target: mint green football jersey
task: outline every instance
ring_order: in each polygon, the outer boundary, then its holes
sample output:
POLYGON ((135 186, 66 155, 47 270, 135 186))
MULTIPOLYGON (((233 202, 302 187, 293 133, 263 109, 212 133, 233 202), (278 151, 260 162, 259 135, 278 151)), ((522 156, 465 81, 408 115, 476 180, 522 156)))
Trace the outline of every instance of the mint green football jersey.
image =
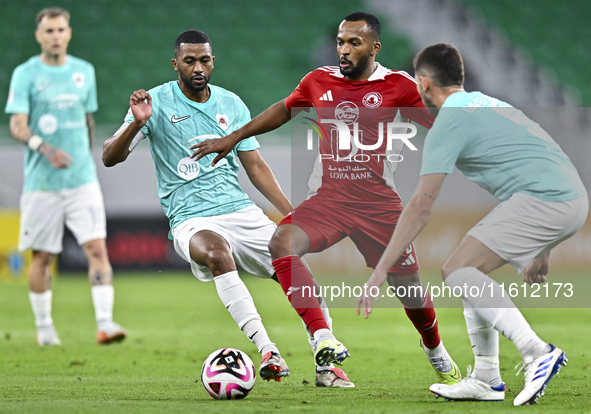
POLYGON ((478 92, 469 92, 460 91, 449 96, 441 107, 436 119, 425 140, 421 171, 421 175, 440 173, 451 174, 455 166, 469 179, 488 191, 501 201, 506 200, 515 193, 524 193, 545 201, 555 202, 571 200, 586 195, 586 190, 574 165, 560 147, 540 125, 531 120, 521 111, 506 103, 478 92))
POLYGON ((31 131, 53 146, 62 149, 72 157, 73 161, 69 168, 55 169, 44 156, 27 148, 25 155, 24 191, 53 191, 74 188, 97 181, 96 169, 90 148, 86 114, 98 110, 95 74, 92 64, 81 59, 68 55, 66 64, 62 66, 49 66, 40 61, 39 56, 34 56, 13 71, 5 113, 24 113, 29 115, 29 127, 31 131))
MULTIPOLYGON (((157 178, 158 193, 162 207, 169 220, 171 229, 190 218, 212 216, 232 213, 254 204, 240 187, 238 177, 237 151, 251 151, 260 147, 254 136, 242 141, 222 160, 213 167, 209 166, 217 154, 209 154, 197 162, 189 157, 194 151, 188 148, 207 139, 215 139, 226 135, 250 121, 250 113, 246 106, 237 95, 220 87, 209 85, 211 93, 210 98, 204 103, 199 103, 189 100, 182 92, 175 80, 149 90, 152 100, 152 115, 142 130, 149 142, 157 178)), ((125 119, 128 123, 134 119, 130 109, 125 119)))

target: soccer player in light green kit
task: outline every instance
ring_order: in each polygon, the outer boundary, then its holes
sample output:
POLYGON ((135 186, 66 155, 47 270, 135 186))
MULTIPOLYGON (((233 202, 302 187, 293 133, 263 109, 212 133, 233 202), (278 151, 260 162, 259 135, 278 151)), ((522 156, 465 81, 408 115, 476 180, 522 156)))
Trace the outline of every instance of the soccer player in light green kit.
POLYGON ((71 35, 68 12, 57 7, 41 10, 37 17, 36 39, 41 46, 41 55, 33 57, 16 68, 12 76, 6 112, 11 114, 10 129, 14 138, 26 145, 24 190, 21 200, 20 250, 33 249, 32 262, 28 272, 31 303, 35 317, 38 345, 60 345, 60 340, 55 330, 51 314, 52 296, 50 285, 50 266, 55 255, 62 251, 63 223, 71 229, 89 261, 89 277, 97 324, 97 341, 101 344, 124 340, 127 332, 112 320, 114 293, 111 268, 106 249, 106 224, 103 200, 90 149, 94 132, 93 112, 97 110, 95 73, 92 64, 66 54, 71 35))
MULTIPOLYGON (((455 47, 447 44, 436 44, 426 48, 417 55, 414 62, 417 88, 426 107, 437 117, 425 140, 419 184, 401 217, 389 244, 367 284, 369 288, 381 286, 387 278, 385 272, 428 223, 434 203, 446 175, 452 173, 455 166, 467 177, 498 198, 502 202, 469 231, 442 269, 442 277, 452 289, 460 288, 463 293, 464 314, 475 357, 475 370, 455 385, 433 384, 429 389, 436 394, 452 400, 502 401, 505 395, 505 386, 500 377, 498 332, 512 341, 522 356, 525 386, 512 402, 517 406, 536 403, 548 383, 566 362, 566 355, 561 349, 540 339, 500 285, 487 274, 509 262, 528 284, 545 283, 549 268, 549 255, 553 248, 576 233, 585 222, 589 208, 588 195, 575 167, 556 142, 537 124, 511 105, 478 92, 466 92, 463 88, 464 73, 461 55, 455 47)), ((357 312, 363 306, 366 318, 371 311, 372 299, 369 295, 358 299, 357 312)))
POLYGON ((237 145, 224 161, 211 168, 211 158, 196 162, 190 158, 192 145, 203 140, 219 138, 241 127, 251 119, 248 109, 238 96, 220 87, 209 84, 214 61, 210 38, 199 30, 187 30, 176 39, 173 66, 178 73, 178 79, 151 89, 135 91, 130 97, 130 109, 121 128, 104 143, 103 162, 109 167, 125 161, 137 143, 144 138, 148 139, 156 171, 159 195, 162 207, 170 221, 171 231, 177 253, 190 264, 194 276, 202 281, 214 281, 219 296, 238 326, 263 355, 259 372, 263 379, 278 381, 289 374, 289 368, 268 335, 247 288, 237 273, 237 265, 255 276, 273 279, 274 273, 268 243, 276 227, 240 188, 238 180, 238 158, 253 184, 284 216, 293 209, 268 166, 258 152, 259 145, 254 137, 237 145))

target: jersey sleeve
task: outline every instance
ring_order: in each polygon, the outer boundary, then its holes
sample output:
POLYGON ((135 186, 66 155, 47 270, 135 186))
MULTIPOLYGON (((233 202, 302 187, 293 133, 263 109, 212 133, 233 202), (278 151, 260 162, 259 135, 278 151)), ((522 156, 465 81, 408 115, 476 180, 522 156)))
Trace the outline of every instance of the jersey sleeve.
POLYGON ((417 84, 409 75, 401 78, 402 79, 399 84, 400 90, 400 96, 401 102, 400 106, 401 110, 401 115, 427 128, 432 128, 435 118, 435 117, 431 115, 425 107, 417 90, 417 84))
MULTIPOLYGON (((130 123, 135 119, 130 107, 124 119, 125 122, 129 124, 130 123)), ((146 136, 149 136, 149 129, 148 125, 150 121, 149 119, 148 122, 141 128, 141 132, 146 136)), ((153 114, 152 117, 154 116, 153 114)))
MULTIPOLYGON (((236 151, 252 151, 261 147, 256 137, 252 136, 239 142, 235 147, 236 151)), ((250 112, 244 103, 240 100, 239 118, 239 128, 248 123, 251 119, 250 112)))
POLYGON ((92 113, 98 111, 97 94, 97 90, 95 70, 93 66, 90 64, 89 77, 89 88, 88 95, 86 101, 86 113, 92 113))
POLYGON ((443 119, 440 121, 436 122, 428 133, 424 144, 420 176, 441 173, 452 174, 457 160, 467 143, 466 138, 462 132, 448 120, 443 119))
POLYGON ((294 107, 311 107, 314 105, 309 98, 310 94, 309 93, 310 82, 314 75, 314 72, 309 72, 300 82, 295 90, 286 98, 285 103, 286 108, 290 111, 294 107))
POLYGON ((9 94, 5 108, 5 112, 9 114, 18 113, 30 114, 29 93, 31 79, 27 75, 23 67, 17 67, 14 71, 12 75, 9 90, 9 94))

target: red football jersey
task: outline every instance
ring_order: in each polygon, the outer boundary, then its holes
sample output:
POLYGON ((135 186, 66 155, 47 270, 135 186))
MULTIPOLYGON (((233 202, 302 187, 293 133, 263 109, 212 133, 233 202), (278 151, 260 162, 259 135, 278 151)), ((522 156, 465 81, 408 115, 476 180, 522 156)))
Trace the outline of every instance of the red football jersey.
MULTIPOLYGON (((405 71, 392 71, 376 63, 377 68, 367 81, 348 81, 336 66, 321 67, 307 74, 285 102, 288 111, 295 107, 314 107, 324 136, 319 141, 319 154, 310 183, 310 196, 322 193, 334 199, 345 201, 358 201, 382 203, 386 201, 401 202, 396 192, 393 178, 404 144, 402 139, 388 139, 388 123, 414 121, 426 127, 431 127, 434 119, 425 108, 417 91, 415 80, 405 71), (322 119, 343 121, 350 129, 350 149, 339 149, 338 128, 334 123, 322 123, 322 119), (354 133, 362 145, 358 147, 353 139, 354 133)), ((391 132, 400 134, 411 132, 405 128, 390 128, 391 132)))

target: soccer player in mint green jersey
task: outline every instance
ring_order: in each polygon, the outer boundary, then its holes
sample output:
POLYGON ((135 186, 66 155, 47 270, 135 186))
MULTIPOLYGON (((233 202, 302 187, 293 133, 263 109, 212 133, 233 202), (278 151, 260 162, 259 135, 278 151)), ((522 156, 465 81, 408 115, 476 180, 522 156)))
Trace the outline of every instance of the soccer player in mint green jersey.
POLYGON ((266 278, 274 278, 268 243, 276 227, 240 188, 238 180, 238 158, 255 187, 285 216, 292 208, 270 169, 258 152, 259 145, 254 137, 236 146, 224 162, 211 168, 211 158, 196 162, 190 158, 192 144, 208 139, 216 139, 239 128, 250 120, 250 114, 243 102, 233 93, 209 83, 214 61, 210 38, 199 30, 187 30, 176 39, 173 67, 178 74, 178 79, 151 89, 135 91, 130 98, 130 109, 121 128, 104 143, 103 162, 108 167, 124 161, 140 140, 148 138, 157 176, 158 192, 163 210, 169 218, 175 249, 182 258, 190 263, 193 274, 201 281, 214 281, 219 297, 239 327, 262 355, 260 374, 263 379, 278 381, 289 374, 289 369, 275 344, 271 342, 247 288, 237 273, 237 265, 255 276, 266 278))
POLYGON ((36 41, 41 45, 41 55, 33 57, 16 68, 12 76, 6 112, 11 114, 10 129, 14 138, 26 145, 24 190, 21 199, 21 217, 19 250, 33 249, 32 261, 28 273, 31 303, 35 317, 38 345, 57 345, 61 343, 55 330, 51 314, 52 294, 50 283, 50 266, 55 255, 61 252, 64 223, 68 226, 83 249, 89 263, 89 277, 97 324, 97 340, 100 345, 125 339, 126 331, 112 320, 114 293, 111 268, 106 249, 106 224, 103 200, 90 149, 94 132, 93 114, 97 109, 95 73, 92 64, 66 54, 71 35, 68 12, 57 7, 41 10, 37 17, 36 41))
MULTIPOLYGON (((437 117, 425 140, 419 184, 401 217, 390 242, 368 283, 369 288, 382 285, 386 279, 385 269, 393 264, 429 221, 433 204, 440 191, 443 180, 456 167, 467 177, 497 197, 502 202, 469 231, 442 269, 442 277, 452 289, 461 288, 465 318, 475 358, 474 371, 455 385, 433 384, 429 389, 437 395, 454 400, 503 400, 505 387, 500 377, 498 331, 512 341, 522 355, 525 385, 513 402, 516 406, 536 403, 547 384, 566 362, 565 353, 559 348, 540 339, 500 285, 488 276, 490 272, 509 262, 528 284, 545 283, 549 267, 549 256, 551 249, 576 233, 585 222, 589 207, 587 192, 573 164, 555 141, 536 123, 508 104, 478 92, 467 93, 463 88, 464 75, 462 58, 456 48, 447 44, 436 44, 426 48, 417 55, 414 62, 418 90, 426 107, 437 117)), ((368 295, 357 300, 358 312, 362 305, 366 315, 371 312, 372 298, 368 295)))

